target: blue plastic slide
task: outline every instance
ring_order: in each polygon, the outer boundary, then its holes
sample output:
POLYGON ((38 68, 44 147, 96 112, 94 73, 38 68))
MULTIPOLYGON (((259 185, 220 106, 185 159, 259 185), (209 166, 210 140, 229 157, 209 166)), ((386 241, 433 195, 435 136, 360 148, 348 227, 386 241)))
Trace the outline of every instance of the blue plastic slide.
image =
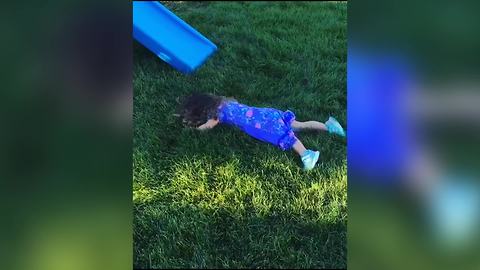
POLYGON ((190 73, 196 70, 200 66, 217 50, 217 46, 158 2, 154 1, 150 2, 137 1, 133 1, 133 35, 135 39, 154 53, 163 60, 178 70, 184 73, 190 73))

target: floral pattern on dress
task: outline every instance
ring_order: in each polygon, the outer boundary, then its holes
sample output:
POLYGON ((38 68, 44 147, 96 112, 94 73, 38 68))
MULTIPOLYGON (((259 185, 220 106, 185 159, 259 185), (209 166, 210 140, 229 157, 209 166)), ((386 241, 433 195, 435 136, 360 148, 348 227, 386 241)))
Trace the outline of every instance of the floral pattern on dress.
POLYGON ((219 106, 218 117, 220 123, 228 124, 239 128, 254 138, 273 144, 285 151, 291 149, 297 140, 293 130, 291 124, 295 119, 295 114, 288 110, 284 112, 273 108, 265 108, 253 107, 233 101, 226 101, 219 106))

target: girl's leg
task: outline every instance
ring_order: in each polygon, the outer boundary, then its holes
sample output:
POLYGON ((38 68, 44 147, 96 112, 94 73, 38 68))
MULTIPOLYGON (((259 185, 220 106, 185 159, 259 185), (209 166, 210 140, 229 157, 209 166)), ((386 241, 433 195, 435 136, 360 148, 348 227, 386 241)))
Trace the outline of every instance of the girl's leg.
POLYGON ((293 146, 293 148, 295 151, 296 152, 301 156, 303 156, 303 155, 307 149, 305 147, 301 141, 297 139, 297 140, 293 146))
POLYGON ((293 129, 299 130, 303 130, 308 129, 322 131, 328 131, 328 130, 325 124, 322 123, 317 121, 310 121, 302 122, 294 120, 291 125, 293 129))
POLYGON ((318 160, 320 155, 318 151, 307 150, 301 141, 297 139, 298 140, 294 143, 293 148, 299 155, 301 159, 304 166, 304 170, 309 170, 313 169, 318 160))
POLYGON ((312 121, 302 122, 296 121, 294 120, 291 125, 291 127, 295 130, 305 130, 307 129, 319 131, 327 131, 330 133, 336 134, 344 137, 345 136, 345 132, 342 127, 335 118, 331 117, 329 117, 328 121, 324 123, 326 124, 316 121, 312 121))

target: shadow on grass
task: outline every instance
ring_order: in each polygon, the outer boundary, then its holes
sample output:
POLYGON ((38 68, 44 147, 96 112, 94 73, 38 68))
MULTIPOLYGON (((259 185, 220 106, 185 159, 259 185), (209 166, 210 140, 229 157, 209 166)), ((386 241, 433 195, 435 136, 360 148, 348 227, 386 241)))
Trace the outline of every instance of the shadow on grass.
POLYGON ((305 221, 302 217, 293 215, 280 211, 275 211, 266 216, 246 215, 238 215, 225 208, 207 209, 200 205, 184 204, 170 204, 157 207, 139 206, 135 214, 140 215, 135 223, 134 244, 134 268, 225 268, 229 267, 248 268, 346 268, 346 225, 342 223, 324 223, 305 221))
MULTIPOLYGON (((134 268, 224 268, 228 267, 247 268, 346 268, 346 219, 341 213, 347 206, 339 206, 337 214, 333 213, 336 206, 329 193, 328 186, 336 176, 322 170, 303 173, 290 154, 231 130, 222 129, 218 132, 232 133, 239 136, 236 140, 219 144, 207 143, 218 134, 184 131, 194 138, 185 142, 179 139, 176 154, 158 154, 145 160, 145 165, 154 170, 151 181, 144 184, 154 192, 146 196, 146 200, 134 202, 134 268), (314 184, 321 179, 324 186, 314 184), (258 156, 259 151, 265 154, 258 156)), ((329 187, 337 192, 344 187, 329 187)), ((327 164, 335 172, 337 167, 327 164)))
POLYGON ((134 57, 136 64, 141 65, 147 65, 145 64, 154 65, 158 65, 157 69, 162 70, 167 70, 173 68, 168 64, 162 60, 152 52, 145 47, 140 43, 135 40, 133 42, 133 47, 134 57))

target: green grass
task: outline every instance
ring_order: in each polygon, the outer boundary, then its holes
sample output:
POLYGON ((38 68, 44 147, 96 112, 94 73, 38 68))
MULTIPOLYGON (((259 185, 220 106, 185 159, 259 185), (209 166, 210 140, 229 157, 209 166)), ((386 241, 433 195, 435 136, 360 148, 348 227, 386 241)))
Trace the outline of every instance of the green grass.
POLYGON ((308 148, 321 150, 321 163, 311 172, 302 172, 301 162, 294 152, 284 152, 271 145, 256 140, 234 128, 221 126, 205 133, 184 128, 172 115, 176 106, 176 98, 197 91, 233 96, 243 103, 254 106, 265 106, 294 111, 299 120, 315 120, 324 121, 332 114, 346 127, 346 3, 211 2, 207 3, 180 2, 167 4, 174 12, 216 44, 220 50, 193 75, 187 76, 176 71, 138 44, 134 42, 134 149, 133 153, 134 253, 134 267, 139 268, 269 268, 346 268, 347 179, 346 139, 323 133, 302 133, 297 135, 308 148))

